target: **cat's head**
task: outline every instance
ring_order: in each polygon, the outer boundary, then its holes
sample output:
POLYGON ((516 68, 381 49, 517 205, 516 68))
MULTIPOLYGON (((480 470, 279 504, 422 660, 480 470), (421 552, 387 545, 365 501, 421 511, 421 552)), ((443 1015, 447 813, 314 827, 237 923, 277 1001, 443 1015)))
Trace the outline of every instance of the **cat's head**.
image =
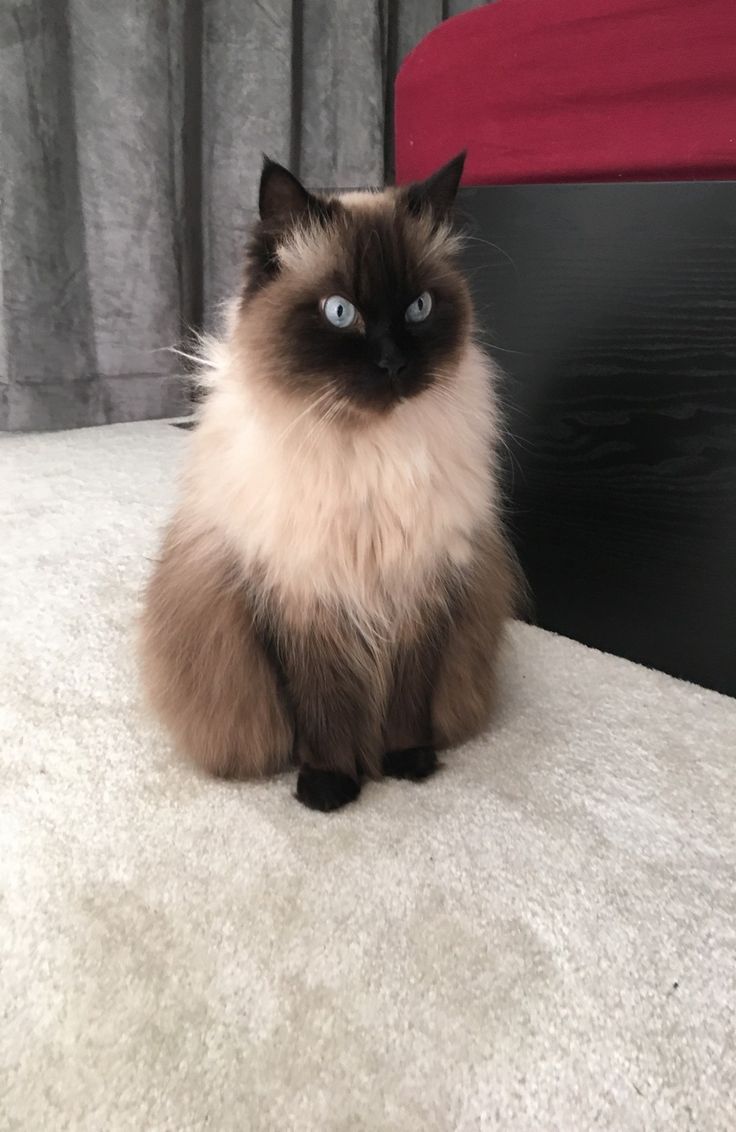
POLYGON ((257 349, 259 368, 285 391, 307 401, 320 397, 353 410, 384 413, 401 401, 419 395, 436 381, 446 381, 466 342, 470 330, 471 308, 467 287, 457 264, 458 241, 451 228, 451 212, 465 160, 462 153, 422 183, 376 192, 354 192, 331 196, 311 194, 287 169, 265 158, 260 184, 259 217, 249 240, 244 288, 239 312, 252 349, 257 349))

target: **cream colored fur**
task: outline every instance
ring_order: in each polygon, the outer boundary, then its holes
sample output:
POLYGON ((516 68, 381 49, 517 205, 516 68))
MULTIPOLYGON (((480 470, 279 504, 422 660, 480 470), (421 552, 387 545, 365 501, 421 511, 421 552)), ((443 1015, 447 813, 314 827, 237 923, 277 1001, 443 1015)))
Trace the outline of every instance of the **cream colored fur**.
POLYGON ((385 624, 410 613, 425 592, 427 580, 446 563, 460 567, 470 561, 472 535, 487 521, 497 496, 490 466, 495 420, 488 361, 475 345, 468 345, 456 374, 386 414, 350 426, 339 420, 340 402, 302 404, 264 389, 253 372, 246 346, 220 343, 215 350, 208 397, 193 437, 183 512, 192 523, 216 527, 227 539, 247 571, 254 567, 264 572, 264 580, 295 608, 307 608, 313 600, 341 602, 362 621, 385 624))

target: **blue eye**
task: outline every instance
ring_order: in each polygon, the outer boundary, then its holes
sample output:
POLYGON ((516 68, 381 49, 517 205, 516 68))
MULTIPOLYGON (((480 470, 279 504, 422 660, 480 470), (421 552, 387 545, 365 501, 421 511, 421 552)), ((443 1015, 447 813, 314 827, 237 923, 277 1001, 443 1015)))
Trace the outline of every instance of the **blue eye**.
POLYGON ((416 298, 407 308, 405 314, 406 321, 416 323, 424 321, 429 315, 432 309, 432 298, 429 292, 425 291, 416 298))
POLYGON ((345 298, 339 295, 334 295, 322 301, 322 310, 325 317, 333 326, 340 328, 349 328, 355 321, 357 312, 353 304, 345 298))

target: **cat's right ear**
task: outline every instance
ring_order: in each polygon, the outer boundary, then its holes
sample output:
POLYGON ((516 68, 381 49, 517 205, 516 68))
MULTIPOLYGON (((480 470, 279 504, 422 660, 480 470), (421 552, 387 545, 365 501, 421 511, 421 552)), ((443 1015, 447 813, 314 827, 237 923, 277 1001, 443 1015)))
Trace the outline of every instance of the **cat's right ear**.
POLYGON ((261 220, 269 229, 279 229, 306 218, 311 211, 316 211, 317 200, 304 187, 298 179, 283 166, 264 155, 259 192, 259 212, 261 220))
POLYGON ((466 151, 462 151, 423 181, 411 184, 406 191, 409 210, 413 215, 419 215, 426 210, 432 212, 437 219, 444 220, 450 215, 459 187, 466 157, 466 151))

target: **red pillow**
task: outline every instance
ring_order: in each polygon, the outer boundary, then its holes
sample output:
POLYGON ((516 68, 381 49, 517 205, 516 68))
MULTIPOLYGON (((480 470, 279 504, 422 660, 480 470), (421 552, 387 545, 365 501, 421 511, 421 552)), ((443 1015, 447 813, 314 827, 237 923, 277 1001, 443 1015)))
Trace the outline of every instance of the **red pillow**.
POLYGON ((402 182, 425 176, 460 150, 468 148, 464 182, 470 184, 538 182, 736 178, 736 0, 501 0, 439 24, 406 59, 396 80, 395 113, 397 179, 402 182))

